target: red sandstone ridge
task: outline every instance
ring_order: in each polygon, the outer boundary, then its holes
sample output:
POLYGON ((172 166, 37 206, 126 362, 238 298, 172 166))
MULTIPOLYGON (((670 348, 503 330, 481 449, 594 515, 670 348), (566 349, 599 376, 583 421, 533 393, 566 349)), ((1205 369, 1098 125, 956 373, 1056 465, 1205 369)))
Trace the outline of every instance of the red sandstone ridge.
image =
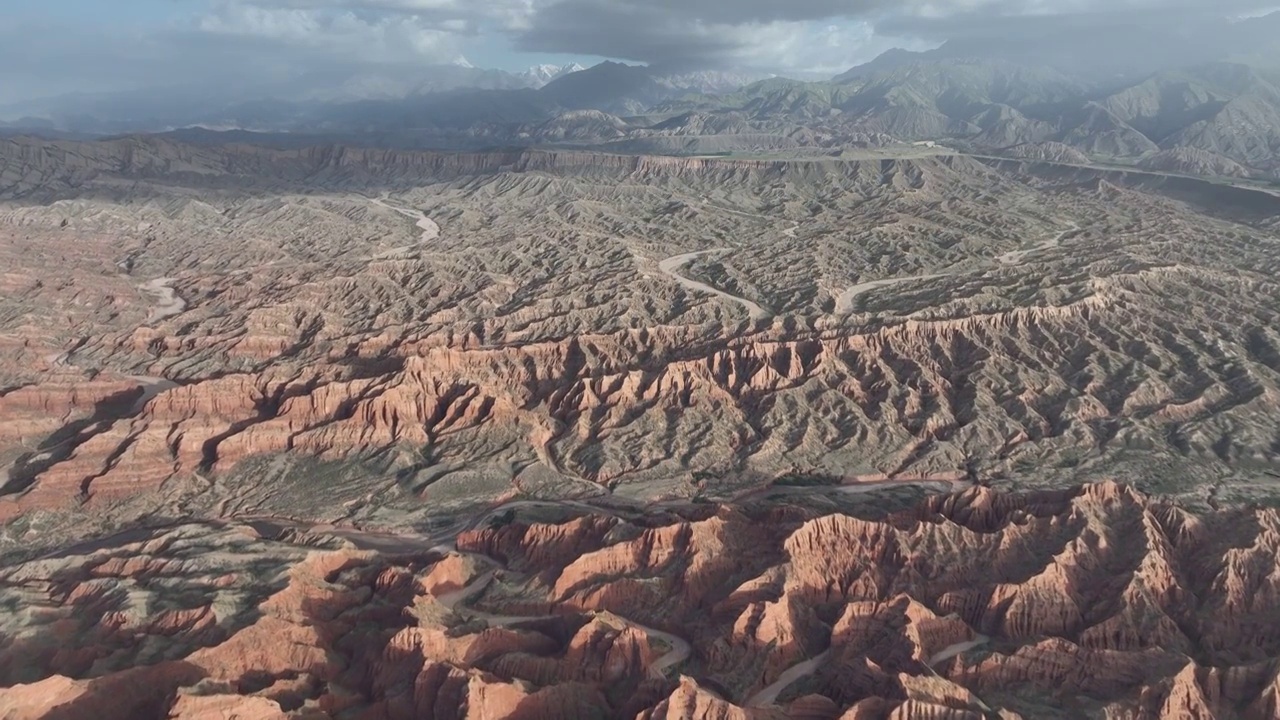
POLYGON ((562 524, 514 523, 464 533, 454 554, 397 555, 297 547, 229 527, 183 525, 98 543, 98 547, 0 570, 0 603, 44 610, 6 615, 0 642, 0 718, 370 718, 599 718, 709 720, 982 720, 988 718, 1183 718, 1270 720, 1280 708, 1280 581, 1280 513, 1266 508, 1195 514, 1110 483, 1065 492, 1009 494, 980 489, 930 499, 911 509, 875 519, 820 514, 789 506, 691 507, 638 526, 620 517, 588 515, 562 524))
MULTIPOLYGON (((632 495, 732 497, 745 484, 798 472, 864 478, 1008 478, 1019 487, 1061 486, 1105 473, 1137 478, 1151 465, 1184 486, 1208 477, 1258 480, 1280 457, 1271 419, 1280 408, 1280 341, 1270 309, 1280 306, 1271 241, 1276 198, 1254 190, 1130 173, 918 151, 796 160, 633 156, 569 151, 450 153, 332 147, 295 149, 194 145, 151 136, 88 143, 17 139, 0 142, 4 205, 0 219, 0 413, 0 520, 53 510, 68 525, 109 516, 122 505, 140 512, 207 501, 201 515, 278 499, 267 511, 314 518, 283 494, 360 504, 371 490, 333 477, 348 473, 391 478, 375 491, 422 500, 443 477, 446 497, 491 498, 535 485, 576 494, 628 485, 632 495), (1225 224, 1218 211, 1228 199, 1242 217, 1225 224), (1082 187, 1122 191, 1123 203, 1082 187)), ((1229 481, 1220 495, 1247 496, 1251 488, 1229 481)))
MULTIPOLYGON (((964 478, 958 442, 980 454, 1008 453, 1022 445, 1066 440, 1066 427, 1113 427, 1133 411, 1160 424, 1200 417, 1212 407, 1229 403, 1212 388, 1189 406, 1177 404, 1171 388, 1142 387, 1124 405, 1091 396, 1050 401, 1034 383, 993 410, 1004 374, 972 366, 972 358, 1035 339, 1047 324, 1086 336, 1113 302, 1100 294, 1075 304, 952 321, 914 322, 864 335, 802 340, 772 339, 714 343, 690 350, 682 333, 619 334, 501 348, 404 344, 376 375, 355 377, 342 367, 314 367, 298 371, 230 374, 165 390, 132 411, 128 402, 62 443, 64 451, 29 469, 29 492, 0 494, 0 517, 151 492, 170 478, 233 472, 245 459, 283 455, 341 461, 391 449, 423 448, 475 462, 510 462, 511 457, 532 458, 551 473, 603 485, 688 474, 680 458, 695 458, 700 467, 732 466, 747 452, 763 463, 865 449, 894 477, 964 478), (817 382, 833 393, 830 407, 759 415, 769 403, 795 402, 817 382), (711 442, 695 429, 713 424, 730 442, 711 442), (644 443, 633 443, 633 435, 658 420, 673 430, 644 433, 644 443), (979 387, 972 398, 955 388, 979 387)), ((94 398, 116 386, 99 384, 24 389, 0 398, 0 407, 15 406, 16 420, 0 436, 53 437, 94 398)), ((1259 391, 1246 402, 1258 413, 1280 409, 1280 391, 1259 391)), ((1025 357, 1019 363, 1026 373, 1056 373, 1056 360, 1025 357)))

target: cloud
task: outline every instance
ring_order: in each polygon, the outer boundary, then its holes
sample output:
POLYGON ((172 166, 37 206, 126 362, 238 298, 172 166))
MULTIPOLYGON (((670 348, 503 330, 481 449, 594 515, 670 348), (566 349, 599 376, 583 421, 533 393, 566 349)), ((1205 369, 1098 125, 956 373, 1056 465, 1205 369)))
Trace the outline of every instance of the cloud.
MULTIPOLYGON (((794 3, 770 0, 737 0, 733 2, 704 0, 564 0, 543 5, 532 17, 529 27, 517 35, 517 45, 524 50, 591 54, 674 67, 734 66, 761 69, 790 69, 813 64, 813 50, 830 56, 847 44, 836 37, 866 38, 866 25, 851 27, 849 23, 832 24, 826 20, 848 14, 849 0, 800 0, 794 3)), ((869 12, 889 0, 867 0, 861 4, 861 13, 869 12)))
POLYGON ((1045 32, 1086 32, 1090 30, 1135 26, 1148 30, 1190 27, 1206 22, 1223 22, 1230 18, 1261 11, 1273 0, 1107 0, 962 0, 945 4, 923 4, 917 11, 887 14, 878 19, 877 29, 885 33, 904 34, 940 42, 948 40, 974 38, 1014 38, 1045 32))
POLYGON ((326 55, 359 64, 418 61, 427 62, 447 62, 459 55, 458 36, 469 32, 468 17, 443 13, 445 0, 420 0, 433 3, 433 17, 397 12, 379 13, 352 7, 307 7, 297 3, 286 6, 270 6, 238 0, 220 3, 213 11, 197 19, 194 29, 208 40, 255 41, 264 48, 273 48, 283 54, 301 48, 310 50, 323 49, 326 55))
POLYGON ((372 25, 390 22, 407 22, 423 27, 465 34, 475 34, 488 31, 517 30, 527 27, 531 18, 546 0, 242 0, 220 0, 215 13, 263 14, 286 14, 312 19, 350 18, 372 25))
POLYGON ((516 29, 526 0, 499 0, 481 5, 463 0, 212 0, 184 13, 158 18, 145 25, 118 25, 105 32, 88 21, 77 23, 55 15, 25 17, 16 22, 0 25, 0 62, 11 74, 0 87, 0 104, 73 92, 106 92, 152 87, 205 86, 213 90, 242 88, 250 97, 298 78, 337 84, 362 73, 408 72, 460 59, 464 41, 487 31, 488 27, 516 29))
POLYGON ((1068 23, 1076 27, 1102 26, 1140 17, 1146 22, 1173 22, 1208 16, 1223 18, 1263 9, 1276 0, 1078 0, 552 0, 534 12, 528 29, 518 34, 518 46, 529 50, 590 53, 661 65, 689 66, 732 65, 783 70, 801 70, 820 65, 839 66, 892 46, 937 44, 956 37, 994 37, 1068 23))
MULTIPOLYGON (((1028 39, 1070 30, 1177 24, 1198 27, 1207 19, 1255 15, 1274 6, 1277 0, 647 0, 188 0, 182 3, 153 0, 144 6, 158 13, 152 21, 139 9, 104 32, 91 16, 80 21, 82 4, 69 0, 46 0, 38 7, 0 24, 0 64, 10 71, 0 89, 0 102, 73 90, 115 90, 133 87, 217 84, 252 88, 300 77, 337 84, 363 73, 390 75, 457 60, 465 49, 519 64, 523 52, 605 57, 683 69, 722 67, 790 74, 832 74, 895 46, 924 50, 950 39, 1028 39)), ((544 61, 530 54, 529 63, 544 61)))

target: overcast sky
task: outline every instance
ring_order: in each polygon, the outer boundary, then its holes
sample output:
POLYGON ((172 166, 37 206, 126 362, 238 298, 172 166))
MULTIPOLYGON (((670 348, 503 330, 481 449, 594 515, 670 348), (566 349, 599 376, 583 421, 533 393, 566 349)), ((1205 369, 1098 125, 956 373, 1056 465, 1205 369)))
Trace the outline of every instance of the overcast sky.
POLYGON ((924 50, 952 37, 972 37, 1065 23, 1078 27, 1140 17, 1145 22, 1195 22, 1202 18, 1258 14, 1278 0, 230 0, 0 0, 0 104, 73 91, 100 91, 173 85, 285 82, 304 73, 317 77, 383 72, 465 59, 477 66, 515 70, 539 63, 592 62, 601 58, 684 67, 718 67, 796 75, 837 73, 895 46, 924 50))

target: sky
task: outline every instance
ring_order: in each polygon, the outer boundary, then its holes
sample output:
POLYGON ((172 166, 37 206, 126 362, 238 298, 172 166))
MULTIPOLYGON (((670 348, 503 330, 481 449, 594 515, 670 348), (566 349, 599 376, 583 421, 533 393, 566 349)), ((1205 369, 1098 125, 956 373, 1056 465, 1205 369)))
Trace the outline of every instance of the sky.
POLYGON ((605 58, 682 69, 720 68, 803 77, 831 76, 893 47, 927 49, 953 38, 975 38, 1067 23, 1078 28, 1139 19, 1143 22, 1196 22, 1199 17, 1257 15, 1275 6, 1276 0, 4 0, 0 32, 0 104, 73 92, 99 92, 177 86, 193 88, 296 82, 298 78, 337 82, 363 75, 393 75, 464 60, 479 67, 521 70, 535 64, 593 63, 605 58))

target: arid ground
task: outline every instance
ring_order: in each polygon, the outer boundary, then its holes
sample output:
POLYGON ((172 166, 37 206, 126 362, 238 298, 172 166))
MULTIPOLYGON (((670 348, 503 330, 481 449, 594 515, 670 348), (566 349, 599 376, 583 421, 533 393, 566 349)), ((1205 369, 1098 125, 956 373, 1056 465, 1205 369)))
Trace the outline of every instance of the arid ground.
POLYGON ((461 154, 329 147, 291 150, 135 138, 95 142, 0 140, 0 640, 0 717, 107 717, 103 697, 121 699, 117 717, 560 717, 691 718, 1276 717, 1276 562, 1280 474, 1280 196, 1255 185, 1041 159, 1004 159, 908 145, 834 157, 684 158, 537 150, 461 154))

